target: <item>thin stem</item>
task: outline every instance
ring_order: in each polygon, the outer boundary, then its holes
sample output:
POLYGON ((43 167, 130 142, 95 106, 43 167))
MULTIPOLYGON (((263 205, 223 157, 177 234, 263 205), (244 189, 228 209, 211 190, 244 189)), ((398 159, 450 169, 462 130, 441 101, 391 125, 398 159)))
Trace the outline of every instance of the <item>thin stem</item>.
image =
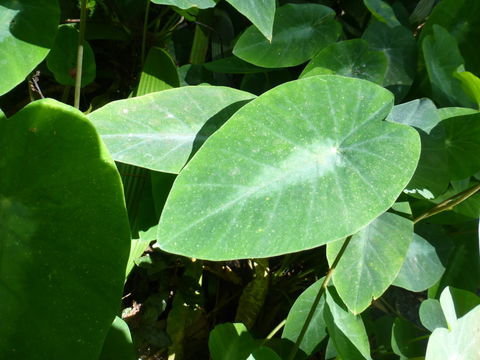
POLYGON ((351 234, 349 237, 347 237, 330 268, 320 288, 307 316, 293 348, 288 358, 290 360, 294 359, 298 351, 299 347, 312 320, 317 307, 333 275, 333 273, 340 260, 347 248, 351 240, 352 236, 351 234))
POLYGON ((470 197, 477 193, 480 189, 480 184, 478 184, 457 194, 438 204, 423 214, 419 216, 413 220, 414 224, 415 224, 422 220, 447 210, 452 210, 456 206, 470 197))
POLYGON ((150 0, 146 0, 147 2, 146 6, 145 13, 144 21, 142 38, 141 51, 141 62, 142 66, 144 65, 146 49, 146 42, 148 26, 148 22, 150 5, 150 0))
POLYGON ((85 36, 86 21, 87 9, 87 0, 82 0, 81 5, 79 40, 77 56, 76 76, 75 87, 74 104, 75 108, 80 109, 80 99, 81 87, 83 64, 83 59, 85 36))
POLYGON ((265 339, 265 340, 269 340, 273 338, 279 330, 281 330, 284 326, 287 320, 288 319, 284 319, 269 333, 265 339))

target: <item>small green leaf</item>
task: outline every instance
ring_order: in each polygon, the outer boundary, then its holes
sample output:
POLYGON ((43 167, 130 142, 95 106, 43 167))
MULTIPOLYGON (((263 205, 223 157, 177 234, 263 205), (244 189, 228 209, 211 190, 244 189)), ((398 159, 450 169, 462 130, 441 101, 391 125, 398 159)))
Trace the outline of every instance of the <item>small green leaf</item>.
POLYGON ((134 360, 138 359, 135 350, 128 325, 120 317, 115 317, 115 318, 104 342, 102 352, 98 360, 134 360))
POLYGON ((262 34, 270 41, 272 40, 272 36, 275 12, 276 5, 274 0, 227 0, 231 5, 251 21, 262 34))
POLYGON ((335 43, 321 50, 307 65, 300 76, 300 78, 309 76, 333 74, 364 79, 380 84, 383 84, 384 79, 387 68, 387 58, 383 52, 370 50, 368 42, 361 39, 354 39, 335 43))
MULTIPOLYGON (((372 300, 379 298, 395 279, 403 263, 413 236, 413 222, 403 217, 390 213, 384 213, 353 236, 348 246, 337 265, 333 275, 333 283, 343 301, 354 314, 358 314, 362 312, 371 304, 372 300)), ((327 245, 327 256, 329 264, 333 263, 344 242, 344 240, 332 242, 327 245)))
MULTIPOLYGON (((321 278, 305 290, 295 301, 288 314, 285 326, 282 334, 282 338, 291 340, 294 344, 295 343, 309 313, 313 305, 315 299, 321 288, 324 278, 321 278)), ((312 354, 316 348, 323 340, 327 336, 326 329, 326 324, 323 317, 323 314, 325 302, 325 298, 323 295, 315 309, 315 311, 303 338, 299 345, 299 349, 305 352, 307 356, 312 354)))
MULTIPOLYGON (((63 25, 59 27, 58 33, 51 51, 46 58, 48 68, 54 75, 57 82, 63 85, 71 86, 75 86, 77 57, 78 47, 79 31, 74 27, 70 25, 63 25)), ((88 42, 84 43, 84 52, 82 72, 82 87, 86 86, 96 79, 96 66, 94 53, 88 42)))
POLYGON ((203 9, 215 7, 217 1, 213 0, 151 0, 153 3, 163 5, 168 5, 175 6, 181 9, 187 9, 194 8, 203 9))
POLYGON ((453 72, 454 77, 455 77, 461 81, 463 89, 468 96, 477 103, 477 107, 480 108, 480 79, 476 76, 470 72, 467 71, 453 72))
POLYGON ((334 289, 331 285, 326 292, 326 304, 324 307, 324 318, 327 325, 329 335, 337 351, 341 358, 350 359, 365 359, 370 360, 370 347, 367 334, 361 316, 350 313, 334 289))
POLYGON ((60 17, 60 9, 57 0, 21 0, 0 0, 0 65, 1 69, 0 95, 5 94, 23 81, 27 76, 47 55, 54 41, 60 17))
POLYGON ((422 302, 420 306, 419 313, 420 319, 424 327, 433 332, 437 328, 447 328, 448 326, 444 317, 441 306, 439 301, 435 299, 427 299, 422 302))
POLYGON ((0 222, 0 319, 0 358, 71 360, 97 359, 120 302, 130 242, 130 234, 120 177, 113 162, 91 123, 81 112, 54 100, 47 99, 33 102, 10 118, 0 122, 0 222))
POLYGON ((336 41, 340 34, 341 28, 339 23, 334 20, 335 12, 326 6, 315 4, 287 4, 277 9, 275 16, 272 41, 267 40, 263 34, 254 26, 249 27, 238 39, 233 51, 234 55, 248 62, 258 66, 269 68, 288 67, 301 64, 312 58, 319 50, 336 41))
POLYGON ((447 108, 443 108, 437 109, 438 115, 439 115, 441 120, 444 120, 452 117, 476 114, 480 112, 476 110, 471 108, 453 107, 445 107, 447 108))
POLYGON ((389 4, 384 1, 380 0, 363 0, 363 2, 372 14, 380 21, 386 24, 391 27, 399 26, 400 24, 392 8, 389 4))
POLYGON ((478 359, 480 355, 480 338, 478 335, 480 331, 480 306, 477 306, 453 324, 449 330, 442 328, 435 329, 429 339, 425 360, 472 359, 478 359))
POLYGON ((417 53, 417 48, 416 41, 410 30, 401 26, 391 27, 379 21, 371 21, 369 25, 361 37, 369 42, 371 50, 377 50, 383 52, 388 60, 388 66, 383 85, 394 93, 398 102, 406 95, 412 84, 416 73, 417 53))
POLYGON ((257 344, 244 325, 240 323, 225 323, 216 326, 210 333, 208 344, 212 360, 245 360, 258 346, 257 344))
POLYGON ((394 106, 390 114, 388 115, 387 120, 389 121, 406 124, 422 130, 428 134, 441 120, 440 116, 434 103, 429 98, 421 98, 423 99, 418 99, 394 106))
POLYGON ((139 96, 154 92, 161 91, 180 86, 178 72, 175 64, 168 52, 161 48, 154 47, 150 49, 141 73, 136 95, 139 96))
POLYGON ((390 207, 411 177, 419 157, 419 137, 415 130, 407 126, 382 121, 392 108, 392 95, 386 90, 368 81, 337 76, 317 76, 286 83, 262 95, 242 108, 207 142, 182 171, 176 181, 165 206, 159 225, 159 245, 164 250, 193 257, 213 260, 271 256, 315 247, 347 236, 359 230, 390 207))
POLYGON ((272 349, 262 346, 264 347, 260 347, 254 351, 253 351, 252 355, 251 353, 247 359, 248 360, 281 360, 281 359, 272 349))
POLYGON ((471 107, 472 103, 462 89, 460 81, 452 75, 464 62, 463 58, 458 49, 457 43, 454 37, 446 30, 442 26, 434 25, 432 35, 427 36, 423 39, 422 46, 426 67, 432 90, 432 97, 440 106, 460 106, 471 107))
POLYGON ((112 102, 89 115, 106 144, 115 160, 122 162, 154 170, 174 173, 178 173, 187 161, 193 150, 198 149, 208 136, 212 133, 240 107, 247 101, 255 97, 248 93, 225 87, 197 86, 166 90, 134 98, 112 102))
POLYGON ((413 240, 408 249, 407 255, 402 267, 395 280, 392 284, 414 292, 419 292, 427 289, 435 284, 440 279, 446 269, 442 264, 436 252, 435 247, 422 237, 414 233, 413 240))

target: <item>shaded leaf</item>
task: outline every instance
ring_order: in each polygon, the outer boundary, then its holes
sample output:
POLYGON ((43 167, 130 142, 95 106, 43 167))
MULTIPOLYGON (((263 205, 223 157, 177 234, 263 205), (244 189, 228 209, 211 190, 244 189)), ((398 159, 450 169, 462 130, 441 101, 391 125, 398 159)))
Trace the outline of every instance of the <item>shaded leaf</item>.
POLYGON ((211 332, 210 334, 208 343, 212 360, 245 360, 258 346, 244 325, 240 323, 225 323, 216 326, 211 332))
POLYGON ((401 318, 396 318, 393 325, 392 332, 391 343, 393 352, 402 358, 408 359, 423 356, 425 353, 427 342, 425 335, 427 335, 412 323, 401 318))
POLYGON ((363 2, 372 14, 380 21, 386 24, 391 27, 399 26, 400 24, 391 6, 386 2, 382 0, 363 0, 363 2))
POLYGON ((211 8, 215 6, 217 1, 213 0, 151 0, 153 3, 163 5, 170 5, 175 6, 181 9, 186 9, 195 8, 202 9, 211 8))
POLYGON ((429 330, 433 332, 436 328, 447 328, 448 326, 444 317, 441 306, 439 301, 435 299, 426 299, 421 303, 419 311, 419 315, 423 326, 424 326, 429 330))
POLYGON ((99 360, 136 360, 138 357, 135 351, 128 325, 120 317, 115 317, 115 318, 105 340, 99 360))
POLYGON ((162 91, 180 86, 178 72, 175 64, 168 52, 163 49, 156 47, 150 49, 141 73, 136 95, 139 96, 159 91, 162 91))

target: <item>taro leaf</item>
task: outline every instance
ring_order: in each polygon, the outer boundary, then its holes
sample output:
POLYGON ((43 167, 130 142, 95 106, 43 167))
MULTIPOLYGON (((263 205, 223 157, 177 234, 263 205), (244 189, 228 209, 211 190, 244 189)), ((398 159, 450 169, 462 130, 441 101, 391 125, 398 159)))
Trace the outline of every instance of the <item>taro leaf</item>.
POLYGON ((81 112, 53 100, 35 101, 9 119, 0 123, 0 224, 0 301, 2 305, 0 309, 0 359, 69 359, 82 360, 97 359, 101 352, 103 341, 119 307, 130 243, 130 233, 119 174, 105 147, 101 142, 93 126, 81 112))
POLYGON ((57 0, 46 0, 42 1, 36 0, 0 0, 0 66, 1 70, 0 95, 5 94, 23 81, 32 70, 47 56, 48 52, 54 41, 59 21, 60 11, 57 0))
POLYGON ((276 5, 274 0, 227 0, 231 5, 251 21, 262 34, 270 41, 272 40, 272 35, 276 5))
POLYGON ((454 72, 453 75, 454 77, 460 80, 462 87, 464 91, 470 98, 476 102, 478 108, 480 108, 480 78, 479 78, 470 72, 466 71, 454 72))
POLYGON ((217 1, 213 0, 151 0, 153 3, 163 5, 168 5, 175 6, 181 9, 186 9, 195 8, 202 9, 211 8, 215 6, 217 1))
POLYGON ((350 359, 371 359, 370 354, 370 348, 368 338, 362 319, 359 315, 353 315, 346 307, 343 303, 333 287, 329 286, 326 292, 326 304, 324 307, 324 318, 327 325, 329 335, 337 351, 341 358, 350 359))
POLYGON ((246 360, 281 360, 281 359, 278 354, 277 354, 271 349, 267 347, 263 346, 252 352, 246 360))
POLYGON ((136 354, 129 328, 127 324, 120 317, 115 317, 115 318, 104 342, 102 352, 98 360, 135 360, 139 357, 136 354))
POLYGON ((197 149, 204 141, 210 135, 240 107, 247 101, 255 96, 232 88, 204 86, 171 89, 134 98, 112 102, 90 114, 89 118, 93 121, 115 160, 122 162, 154 170, 174 173, 178 173, 187 161, 193 149, 197 149))
POLYGON ((446 287, 442 292, 440 298, 440 303, 447 322, 449 328, 453 327, 457 320, 466 314, 475 307, 480 304, 480 297, 471 292, 451 287, 446 287))
MULTIPOLYGON (((354 314, 359 314, 369 306, 373 300, 379 298, 392 283, 400 270, 413 236, 413 222, 403 217, 390 213, 384 213, 353 236, 347 248, 343 254, 333 274, 333 283, 343 301, 354 314)), ((328 243, 327 250, 327 256, 329 264, 333 263, 344 242, 344 240, 328 243)))
POLYGON ((240 323, 225 323, 216 326, 211 332, 209 338, 208 345, 212 359, 213 360, 245 360, 258 346, 253 338, 244 325, 240 323))
MULTIPOLYGON (((469 70, 476 74, 480 74, 480 53, 475 45, 480 37, 480 18, 478 15, 480 12, 480 2, 475 0, 441 0, 436 6, 422 30, 420 42, 427 36, 433 33, 435 25, 439 25, 446 29, 448 33, 454 37, 458 43, 459 48, 465 60, 465 67, 469 70)), ((445 48, 451 50, 447 44, 443 44, 445 48)))
MULTIPOLYGON (((51 51, 46 58, 48 68, 54 75, 56 81, 62 85, 71 86, 75 85, 77 58, 79 31, 70 25, 63 25, 59 27, 58 33, 51 51)), ((96 66, 94 53, 88 42, 85 42, 84 51, 82 77, 82 87, 87 85, 96 79, 96 66)))
POLYGON ((214 72, 232 74, 248 74, 261 73, 270 70, 270 69, 261 68, 244 61, 234 56, 219 59, 202 65, 208 70, 214 72))
POLYGON ((425 333, 412 323, 401 318, 396 318, 393 325, 392 330, 391 343, 392 349, 395 354, 399 355, 401 359, 409 359, 419 357, 425 353, 426 344, 425 333))
POLYGON ((262 95, 242 108, 207 142, 183 170, 175 182, 164 209, 159 225, 159 246, 166 251, 198 258, 215 260, 266 257, 312 248, 349 235, 359 230, 390 207, 411 177, 417 163, 419 154, 419 137, 415 130, 407 126, 382 121, 391 109, 393 100, 390 92, 368 81, 331 75, 311 77, 286 83, 262 95))
POLYGON ((363 0, 363 2, 370 12, 374 15, 376 19, 386 24, 391 27, 399 26, 400 24, 391 6, 386 2, 382 0, 363 0))
POLYGON ((413 81, 416 71, 416 42, 411 32, 407 29, 401 26, 397 26, 392 28, 378 21, 373 21, 368 26, 362 37, 369 42, 371 50, 378 50, 383 52, 386 56, 388 60, 388 66, 383 85, 394 93, 398 101, 402 99, 408 91, 413 81))
POLYGON ((480 306, 477 306, 453 324, 450 329, 440 328, 435 329, 429 339, 425 360, 472 359, 480 359, 480 336, 477 335, 480 333, 480 306))
POLYGON ((440 106, 462 106, 471 107, 472 102, 464 92, 461 86, 461 82, 452 75, 457 70, 459 66, 463 65, 464 61, 459 51, 455 38, 446 30, 440 26, 436 25, 433 28, 433 34, 425 37, 422 43, 422 48, 426 67, 432 90, 432 97, 440 106))
POLYGON ((418 99, 394 106, 387 118, 387 121, 389 121, 406 124, 422 130, 428 134, 441 120, 440 116, 434 103, 429 98, 421 98, 423 99, 418 99))
MULTIPOLYGON (((321 278, 305 290, 297 299, 289 311, 284 329, 282 334, 282 338, 291 340, 294 344, 295 343, 309 313, 313 305, 315 299, 321 288, 324 278, 321 278)), ((325 298, 322 296, 315 309, 315 311, 303 338, 299 345, 299 349, 305 352, 307 356, 312 354, 316 348, 323 340, 327 336, 326 329, 326 325, 323 316, 325 302, 325 298)))
POLYGON ((447 328, 448 326, 444 317, 440 303, 437 299, 427 299, 421 303, 419 311, 419 315, 422 325, 429 330, 433 332, 437 328, 447 328))
POLYGON ((168 52, 161 48, 153 47, 149 52, 142 70, 136 96, 139 96, 158 91, 166 90, 171 88, 180 87, 179 78, 176 66, 168 52))
POLYGON ((413 240, 409 247, 407 255, 404 263, 393 284, 393 285, 401 287, 414 292, 419 292, 427 289, 435 284, 440 279, 446 269, 442 264, 436 252, 435 247, 422 237, 414 233, 413 240))
POLYGON ((453 180, 461 180, 473 175, 480 170, 480 143, 480 113, 449 118, 442 121, 432 132, 432 134, 445 131, 445 147, 447 152, 450 177, 453 180))
POLYGON ((453 107, 445 107, 447 108, 443 108, 437 109, 438 115, 439 115, 441 120, 444 120, 453 117, 475 114, 479 113, 480 112, 476 110, 471 108, 453 107))
POLYGON ((387 59, 384 53, 380 51, 373 51, 369 49, 369 45, 367 41, 360 39, 353 39, 332 44, 319 52, 308 64, 303 71, 300 77, 304 77, 318 75, 334 74, 365 79, 379 84, 383 84, 384 79, 387 68, 387 59))
POLYGON ((310 59, 319 51, 326 46, 336 41, 340 34, 341 28, 340 24, 334 20, 335 12, 326 6, 315 4, 286 4, 276 10, 272 41, 267 40, 263 34, 254 26, 249 27, 239 38, 233 50, 234 55, 248 62, 258 66, 269 68, 287 67, 299 65, 310 59))

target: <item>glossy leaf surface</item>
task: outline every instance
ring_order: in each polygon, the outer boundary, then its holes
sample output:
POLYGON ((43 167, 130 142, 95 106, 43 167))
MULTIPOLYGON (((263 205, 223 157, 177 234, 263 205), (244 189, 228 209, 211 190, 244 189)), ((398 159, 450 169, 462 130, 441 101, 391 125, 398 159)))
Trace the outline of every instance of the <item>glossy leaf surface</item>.
POLYGON ((256 27, 267 39, 271 41, 272 37, 275 9, 276 5, 274 0, 227 0, 231 5, 251 21, 256 27))
POLYGON ((0 174, 0 237, 1 241, 0 282, 0 315, 2 322, 0 329, 0 358, 60 360, 64 359, 87 360, 98 358, 105 337, 119 306, 130 242, 130 234, 120 178, 114 164, 92 125, 81 112, 53 100, 43 100, 33 102, 8 120, 0 122, 0 174))
MULTIPOLYGON (((401 268, 413 236, 413 223, 409 220, 393 213, 385 213, 372 222, 353 236, 347 248, 343 254, 333 274, 333 283, 343 301, 354 314, 359 314, 369 306, 371 302, 381 296, 386 289, 392 284, 401 268)), ((329 264, 333 263, 344 242, 344 240, 332 242, 327 245, 327 256, 329 264)))
POLYGON ((205 140, 211 134, 240 107, 255 96, 235 89, 223 87, 197 86, 172 89, 124 100, 112 102, 89 115, 106 144, 115 160, 126 163, 154 170, 173 173, 178 173, 187 161, 193 150, 198 148, 205 140))
POLYGON ((308 78, 287 83, 264 94, 241 109, 208 141, 183 170, 172 189, 160 220, 158 237, 160 246, 164 250, 194 257, 219 260, 227 259, 271 256, 315 247, 346 236, 357 231, 390 207, 411 177, 419 157, 419 139, 416 131, 409 127, 382 121, 391 109, 393 96, 386 90, 367 81, 337 76, 321 76, 308 78))
POLYGON ((53 44, 59 21, 60 9, 56 0, 0 0, 0 69, 1 67, 0 95, 5 94, 25 79, 38 63, 46 57, 50 48, 53 44))
POLYGON ((354 39, 335 43, 320 51, 308 64, 303 71, 300 77, 333 74, 364 79, 380 84, 383 84, 384 79, 387 68, 387 58, 383 52, 370 50, 367 41, 360 39, 354 39))
MULTIPOLYGON (((321 288, 324 278, 321 278, 305 290, 296 300, 289 312, 284 329, 282 334, 282 338, 289 339, 295 344, 307 317, 313 305, 315 299, 321 288)), ((315 349, 323 340, 327 336, 326 329, 326 324, 323 315, 325 302, 325 298, 323 295, 315 309, 314 314, 306 331, 303 339, 298 347, 308 355, 312 354, 315 349)))
POLYGON ((268 68, 286 67, 298 65, 305 62, 311 58, 324 47, 336 41, 340 33, 340 25, 334 20, 335 12, 326 6, 315 4, 288 4, 276 9, 273 31, 273 35, 271 43, 256 27, 249 27, 238 39, 233 51, 234 55, 255 65, 268 68))

